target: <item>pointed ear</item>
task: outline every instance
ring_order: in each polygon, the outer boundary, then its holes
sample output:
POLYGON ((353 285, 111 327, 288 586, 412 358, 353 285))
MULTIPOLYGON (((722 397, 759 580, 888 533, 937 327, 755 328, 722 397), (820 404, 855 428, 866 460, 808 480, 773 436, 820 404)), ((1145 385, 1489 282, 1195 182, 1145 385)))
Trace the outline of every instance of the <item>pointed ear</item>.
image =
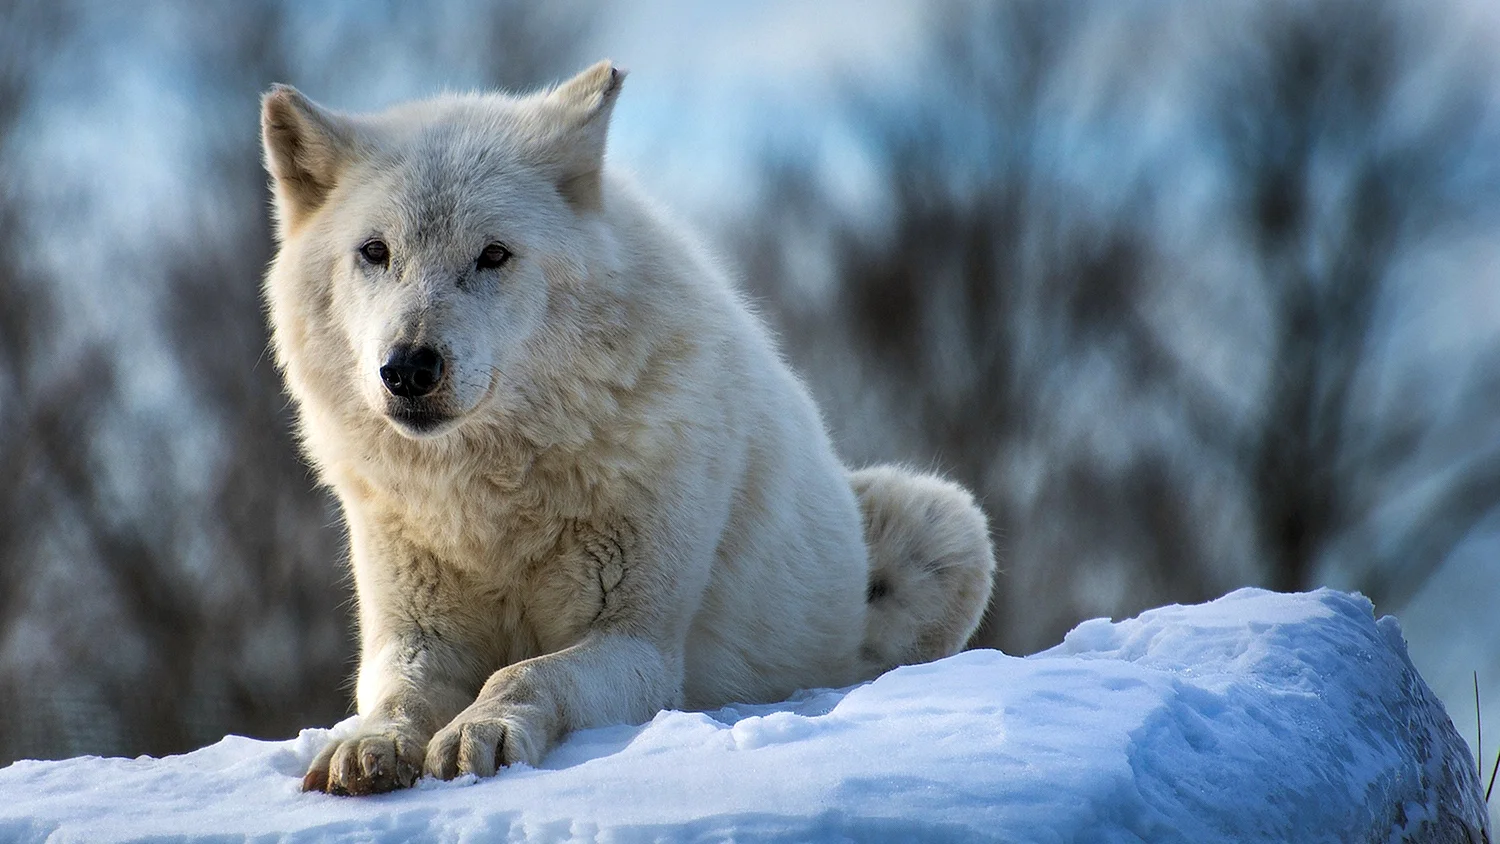
POLYGON ((600 204, 600 184, 608 125, 613 107, 627 73, 606 60, 596 64, 544 95, 542 103, 553 129, 551 143, 559 167, 558 186, 563 195, 580 210, 596 210, 600 204))
POLYGON ((262 97, 261 117, 264 163, 273 179, 277 212, 283 238, 300 226, 325 200, 354 151, 353 127, 343 118, 317 105, 290 86, 276 85, 262 97))

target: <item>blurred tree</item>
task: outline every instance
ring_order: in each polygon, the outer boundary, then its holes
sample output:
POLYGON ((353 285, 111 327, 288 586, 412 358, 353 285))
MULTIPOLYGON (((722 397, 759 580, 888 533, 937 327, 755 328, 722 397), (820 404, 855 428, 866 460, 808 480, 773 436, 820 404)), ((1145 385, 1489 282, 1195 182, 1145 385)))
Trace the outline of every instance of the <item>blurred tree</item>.
MULTIPOLYGON (((815 158, 799 145, 772 151, 760 217, 728 238, 853 462, 900 459, 948 471, 977 490, 994 521, 1003 572, 981 641, 1021 653, 1052 643, 1079 618, 1211 597, 1248 582, 1298 589, 1333 580, 1398 606, 1500 500, 1500 346, 1490 322, 1433 350, 1432 308, 1468 309, 1497 278, 1470 244, 1493 242, 1500 213, 1500 129, 1491 43, 1455 37, 1458 4, 1281 0, 1241 6, 1055 0, 1045 3, 938 3, 916 86, 879 75, 849 83, 846 121, 859 155, 815 158), (867 166, 876 184, 851 203, 829 185, 867 166)), ((0 353, 0 751, 0 763, 23 756, 181 751, 231 731, 278 736, 343 715, 353 651, 337 511, 295 454, 289 409, 268 356, 257 288, 271 248, 255 121, 258 94, 274 81, 291 81, 333 106, 370 107, 442 86, 531 88, 581 65, 593 4, 454 1, 376 15, 348 0, 161 6, 121 13, 96 5, 25 0, 0 6, 0 353), (150 196, 119 197, 115 173, 39 167, 35 138, 50 115, 107 106, 123 43, 151 59, 132 71, 152 81, 150 151, 173 172, 150 196), (173 207, 132 244, 113 213, 145 214, 152 201, 173 207)))
MULTIPOLYGON (((27 211, 21 191, 21 164, 16 153, 24 118, 35 92, 33 66, 53 48, 73 21, 68 9, 44 3, 14 3, 0 9, 0 253, 9 257, 0 263, 0 437, 0 463, 6 479, 0 486, 0 579, 7 587, 0 596, 0 739, 0 763, 18 755, 64 745, 67 725, 36 702, 34 678, 27 663, 41 658, 32 648, 54 644, 34 615, 36 604, 26 586, 42 575, 47 521, 74 518, 66 492, 54 483, 59 467, 75 461, 75 450, 65 446, 64 437, 88 426, 94 413, 75 397, 107 393, 111 379, 100 349, 87 343, 68 357, 58 356, 51 340, 59 319, 39 280, 35 262, 26 260, 27 211)), ((59 650, 46 658, 68 659, 73 655, 59 650)))
MULTIPOLYGON (((1460 452, 1435 464, 1417 448, 1439 430, 1441 408, 1419 408, 1417 413, 1373 414, 1359 382, 1380 377, 1381 313, 1420 307, 1424 296, 1394 272, 1411 251, 1455 242, 1475 227, 1491 235, 1500 206, 1497 139, 1490 106, 1494 63, 1473 45, 1452 43, 1429 15, 1415 16, 1400 3, 1357 4, 1330 2, 1319 6, 1279 3, 1263 16, 1254 46, 1207 78, 1213 135, 1234 189, 1232 210, 1255 262, 1272 317, 1268 346, 1268 382, 1242 450, 1260 546, 1271 567, 1269 586, 1288 591, 1317 585, 1331 549, 1340 543, 1359 550, 1352 582, 1380 604, 1401 604, 1472 527, 1500 504, 1500 463, 1477 430, 1453 443, 1460 452), (1419 518, 1383 525, 1378 511, 1389 508, 1387 477, 1414 469, 1442 487, 1419 518), (1485 175, 1454 190, 1451 181, 1462 170, 1485 175), (1424 103, 1410 100, 1419 85, 1424 103)), ((1493 375, 1446 412, 1479 420, 1496 414, 1493 375)), ((1493 337, 1470 355, 1495 355, 1500 346, 1493 337)), ((1463 379, 1464 361, 1452 361, 1446 377, 1463 379)))
MULTIPOLYGON (((814 384, 846 453, 857 462, 899 458, 948 470, 980 492, 994 523, 1002 570, 990 616, 976 641, 1024 653, 1052 642, 1084 616, 1129 614, 1167 601, 1199 601, 1248 583, 1303 590, 1331 578, 1362 587, 1382 605, 1399 605, 1465 533, 1500 502, 1491 432, 1482 426, 1440 423, 1437 407, 1386 416, 1373 410, 1372 383, 1395 376, 1383 343, 1423 300, 1422 283, 1396 272, 1419 249, 1442 249, 1495 224, 1498 152, 1489 57, 1478 43, 1456 48, 1430 20, 1398 3, 1275 3, 1232 9, 1070 2, 949 5, 915 98, 857 84, 850 122, 881 183, 859 214, 821 190, 823 174, 796 152, 771 159, 769 214, 743 248, 752 284, 770 303, 795 360, 814 384), (1376 518, 1407 502, 1393 477, 1444 489, 1420 503, 1423 518, 1376 518), (1443 429, 1448 457, 1411 453, 1443 429), (1454 190, 1455 169, 1489 176, 1454 190), (1429 83, 1424 104, 1413 103, 1413 82, 1429 83)), ((1484 377, 1446 412, 1468 421, 1496 418, 1495 377, 1484 377)), ((1455 378, 1500 348, 1489 335, 1445 372, 1455 378)))

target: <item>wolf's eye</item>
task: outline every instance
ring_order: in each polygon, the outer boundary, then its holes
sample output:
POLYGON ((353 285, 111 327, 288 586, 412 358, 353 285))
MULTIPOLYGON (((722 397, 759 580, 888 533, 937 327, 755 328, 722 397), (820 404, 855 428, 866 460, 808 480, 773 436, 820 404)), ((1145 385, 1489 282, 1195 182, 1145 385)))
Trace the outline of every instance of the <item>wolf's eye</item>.
POLYGON ((481 253, 476 261, 477 268, 481 270, 496 269, 503 265, 511 256, 510 251, 503 245, 499 243, 490 243, 481 253))
POLYGON ((365 260, 374 265, 382 266, 386 265, 389 259, 389 250, 387 245, 384 241, 377 239, 370 239, 360 246, 358 251, 365 260))

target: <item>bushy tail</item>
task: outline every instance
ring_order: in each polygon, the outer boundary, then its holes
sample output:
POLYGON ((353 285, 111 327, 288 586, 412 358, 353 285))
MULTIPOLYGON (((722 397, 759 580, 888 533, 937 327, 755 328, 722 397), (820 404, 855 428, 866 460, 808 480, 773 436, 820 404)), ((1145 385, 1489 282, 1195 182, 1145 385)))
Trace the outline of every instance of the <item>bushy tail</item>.
POLYGON ((860 502, 870 559, 866 629, 862 652, 872 675, 896 666, 931 661, 960 652, 978 625, 990 597, 995 561, 985 516, 964 488, 933 475, 918 473, 892 466, 879 466, 851 473, 850 482, 860 502))

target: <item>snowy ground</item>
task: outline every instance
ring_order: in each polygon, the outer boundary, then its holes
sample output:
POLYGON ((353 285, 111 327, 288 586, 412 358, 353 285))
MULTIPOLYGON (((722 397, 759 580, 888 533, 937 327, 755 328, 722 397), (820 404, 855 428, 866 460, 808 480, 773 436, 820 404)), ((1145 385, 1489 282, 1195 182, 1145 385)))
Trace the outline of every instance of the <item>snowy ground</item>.
POLYGON ((732 707, 712 713, 663 712, 649 724, 576 733, 537 769, 509 769, 491 781, 423 782, 413 791, 358 799, 299 793, 300 776, 329 731, 308 729, 293 741, 265 742, 236 737, 180 757, 19 762, 0 771, 0 841, 94 841, 205 838, 221 841, 411 841, 995 840, 1049 842, 1489 840, 1469 750, 1409 661, 1395 620, 1375 621, 1364 599, 1326 590, 1301 596, 1242 589, 1208 605, 1157 609, 1131 621, 1086 621, 1048 652, 1023 659, 977 650, 935 664, 903 668, 853 690, 811 692, 780 705, 732 707))

